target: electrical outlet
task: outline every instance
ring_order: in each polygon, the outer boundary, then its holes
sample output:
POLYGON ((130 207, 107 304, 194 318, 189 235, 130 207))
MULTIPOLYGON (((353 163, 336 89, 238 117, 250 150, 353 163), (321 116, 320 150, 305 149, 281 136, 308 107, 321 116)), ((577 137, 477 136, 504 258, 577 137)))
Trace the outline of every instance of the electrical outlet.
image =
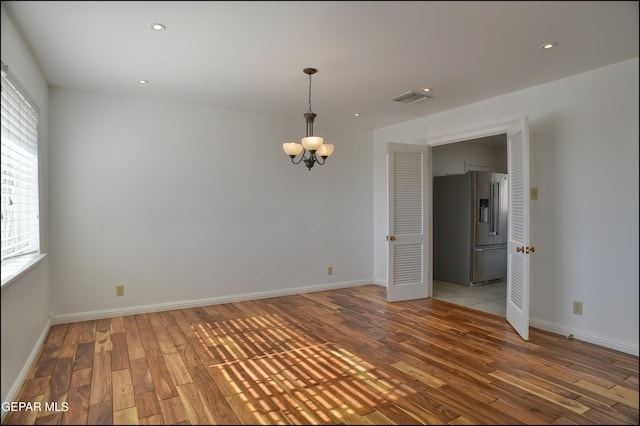
POLYGON ((117 285, 116 288, 116 296, 124 296, 124 285, 117 285))
POLYGON ((573 303, 573 313, 577 315, 582 315, 582 303, 583 302, 575 301, 573 303))
POLYGON ((329 266, 327 272, 327 273, 329 276, 333 275, 333 267, 331 266, 329 266))

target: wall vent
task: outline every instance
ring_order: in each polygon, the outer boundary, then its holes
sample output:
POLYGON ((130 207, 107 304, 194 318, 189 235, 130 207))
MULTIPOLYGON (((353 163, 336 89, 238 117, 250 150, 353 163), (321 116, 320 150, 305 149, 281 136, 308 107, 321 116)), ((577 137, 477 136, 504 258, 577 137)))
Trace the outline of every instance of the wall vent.
POLYGON ((392 99, 393 101, 408 104, 413 104, 421 101, 430 98, 430 96, 417 93, 413 91, 409 91, 402 94, 392 99))

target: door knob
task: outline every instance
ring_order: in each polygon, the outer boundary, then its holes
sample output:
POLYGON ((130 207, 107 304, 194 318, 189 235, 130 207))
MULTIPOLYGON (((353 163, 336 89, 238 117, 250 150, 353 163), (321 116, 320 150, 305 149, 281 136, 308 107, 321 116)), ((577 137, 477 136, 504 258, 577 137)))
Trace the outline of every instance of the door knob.
POLYGON ((396 237, 392 235, 393 236, 387 236, 387 241, 395 241, 396 239, 396 237))
POLYGON ((517 252, 521 252, 527 254, 535 252, 535 247, 517 247, 516 250, 517 252))

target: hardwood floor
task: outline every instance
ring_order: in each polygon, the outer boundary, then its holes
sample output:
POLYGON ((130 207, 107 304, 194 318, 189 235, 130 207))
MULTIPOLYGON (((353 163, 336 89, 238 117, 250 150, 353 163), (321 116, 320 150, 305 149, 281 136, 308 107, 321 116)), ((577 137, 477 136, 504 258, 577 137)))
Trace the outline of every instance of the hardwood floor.
POLYGON ((460 424, 638 424, 638 357, 534 329, 527 343, 521 340, 504 318, 434 299, 386 303, 384 288, 374 285, 322 292, 52 326, 38 359, 16 400, 31 405, 7 414, 4 424, 460 424))

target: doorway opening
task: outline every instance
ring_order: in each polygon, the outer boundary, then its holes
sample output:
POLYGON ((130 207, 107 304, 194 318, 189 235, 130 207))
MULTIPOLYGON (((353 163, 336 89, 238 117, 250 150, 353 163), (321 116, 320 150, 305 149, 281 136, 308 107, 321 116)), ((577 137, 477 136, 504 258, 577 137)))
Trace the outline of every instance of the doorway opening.
MULTIPOLYGON (((435 146, 431 149, 432 173, 432 178, 454 175, 458 176, 472 172, 489 172, 507 175, 507 133, 499 134, 435 146)), ((459 305, 505 317, 506 313, 507 285, 506 266, 504 276, 499 278, 493 277, 485 282, 477 283, 472 283, 465 279, 447 279, 452 273, 444 273, 439 271, 441 261, 434 262, 431 297, 459 305)), ((472 237, 470 237, 469 246, 466 252, 458 258, 448 260, 453 260, 450 267, 459 268, 463 267, 472 270, 473 266, 474 250, 472 246, 472 237)), ((445 252, 449 255, 451 249, 443 247, 443 238, 433 236, 433 254, 435 260, 440 253, 440 260, 445 252)), ((437 200, 433 193, 435 189, 432 193, 432 208, 435 213, 437 209, 437 200)), ((504 259, 498 260, 506 265, 506 249, 500 254, 500 258, 504 255, 504 259)), ((434 221, 434 232, 432 236, 436 233, 436 225, 434 221)), ((471 223, 469 233, 475 227, 471 223)), ((464 277, 467 271, 461 272, 464 277)), ((471 209, 471 199, 468 205, 471 209)), ((476 217, 476 221, 481 220, 476 217)))

